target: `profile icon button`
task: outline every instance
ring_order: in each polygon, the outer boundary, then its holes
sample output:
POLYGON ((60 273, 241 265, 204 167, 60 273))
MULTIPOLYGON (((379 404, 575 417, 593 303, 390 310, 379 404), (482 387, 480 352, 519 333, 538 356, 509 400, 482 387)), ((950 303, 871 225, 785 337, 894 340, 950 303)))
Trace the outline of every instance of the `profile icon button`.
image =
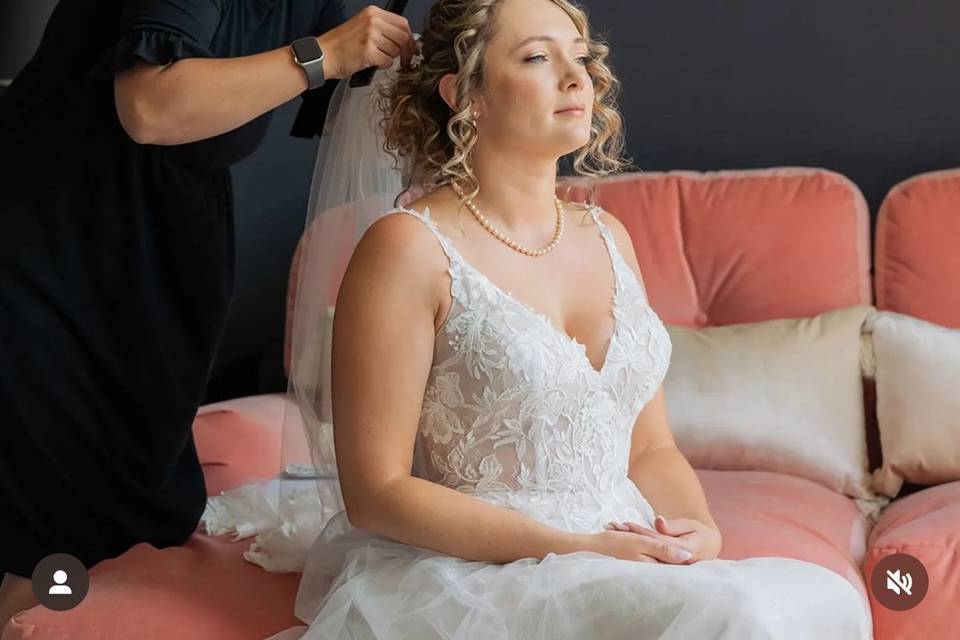
POLYGON ((36 566, 32 574, 32 590, 39 603, 50 610, 65 611, 76 607, 86 597, 89 587, 89 576, 82 562, 74 556, 64 553, 54 553, 41 560, 36 566))

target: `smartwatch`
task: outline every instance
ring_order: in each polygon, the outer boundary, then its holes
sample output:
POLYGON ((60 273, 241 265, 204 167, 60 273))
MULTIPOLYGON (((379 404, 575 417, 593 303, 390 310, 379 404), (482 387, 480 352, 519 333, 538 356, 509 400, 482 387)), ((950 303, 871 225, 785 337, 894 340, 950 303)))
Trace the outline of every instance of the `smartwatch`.
POLYGON ((323 67, 324 52, 315 37, 309 36, 295 40, 291 45, 295 62, 303 69, 307 79, 309 90, 322 86, 325 82, 323 67))

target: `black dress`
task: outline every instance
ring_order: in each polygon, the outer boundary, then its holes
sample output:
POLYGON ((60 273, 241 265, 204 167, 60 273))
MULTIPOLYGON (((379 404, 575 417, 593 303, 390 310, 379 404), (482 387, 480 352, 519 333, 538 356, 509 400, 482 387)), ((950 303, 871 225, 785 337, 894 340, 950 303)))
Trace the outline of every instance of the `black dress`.
MULTIPOLYGON (((159 64, 187 57, 237 57, 283 46, 300 36, 322 34, 345 20, 343 0, 61 0, 50 19, 37 53, 0 99, 0 516, 0 571, 29 577, 38 561, 52 552, 69 552, 89 567, 142 541, 160 547, 183 543, 195 529, 207 496, 190 427, 203 396, 228 313, 233 281, 234 239, 229 166, 254 151, 265 133, 269 113, 236 130, 205 141, 174 147, 135 144, 120 126, 113 102, 112 75, 140 59, 159 64)), ((319 135, 336 79, 304 95, 293 135, 319 135)))

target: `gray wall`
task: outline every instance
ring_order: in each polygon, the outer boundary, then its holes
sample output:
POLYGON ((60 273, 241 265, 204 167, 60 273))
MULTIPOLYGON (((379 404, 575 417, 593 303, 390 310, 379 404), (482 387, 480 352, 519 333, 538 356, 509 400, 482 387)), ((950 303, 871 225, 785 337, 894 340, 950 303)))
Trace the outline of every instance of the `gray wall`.
POLYGON ((0 82, 13 78, 30 57, 38 43, 47 19, 57 0, 0 0, 0 82))
MULTIPOLYGON (((874 219, 881 198, 893 184, 915 173, 960 165, 960 59, 956 26, 960 23, 960 4, 955 0, 776 0, 729 0, 721 3, 698 0, 592 0, 580 3, 590 10, 593 25, 612 45, 612 64, 623 82, 621 105, 628 131, 628 152, 643 170, 748 168, 781 165, 821 165, 848 175, 864 190, 874 219)), ((208 400, 283 389, 281 354, 286 273, 303 220, 315 143, 287 136, 295 104, 278 110, 263 149, 236 168, 238 262, 236 299, 208 400)), ((3 0, 0 41, 17 52, 2 51, 0 74, 23 62, 52 3, 48 0, 3 0), (8 6, 17 6, 16 21, 10 23, 8 6)), ((418 32, 430 0, 411 0, 407 15, 418 32)), ((348 1, 351 14, 368 3, 348 1)))

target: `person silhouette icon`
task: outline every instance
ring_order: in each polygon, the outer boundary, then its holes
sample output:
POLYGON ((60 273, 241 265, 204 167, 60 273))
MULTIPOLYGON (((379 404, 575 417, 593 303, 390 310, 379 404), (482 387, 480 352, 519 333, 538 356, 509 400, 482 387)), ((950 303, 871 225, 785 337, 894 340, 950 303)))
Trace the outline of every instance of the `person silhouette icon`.
POLYGON ((72 590, 66 583, 69 575, 63 570, 57 570, 53 576, 54 580, 57 584, 50 587, 48 593, 51 595, 72 595, 72 590))
POLYGON ((55 553, 47 556, 34 568, 31 579, 33 593, 39 603, 48 609, 55 611, 65 611, 75 608, 83 602, 90 588, 89 574, 84 564, 76 557, 66 553, 55 553), (69 586, 67 583, 69 575, 69 586))

